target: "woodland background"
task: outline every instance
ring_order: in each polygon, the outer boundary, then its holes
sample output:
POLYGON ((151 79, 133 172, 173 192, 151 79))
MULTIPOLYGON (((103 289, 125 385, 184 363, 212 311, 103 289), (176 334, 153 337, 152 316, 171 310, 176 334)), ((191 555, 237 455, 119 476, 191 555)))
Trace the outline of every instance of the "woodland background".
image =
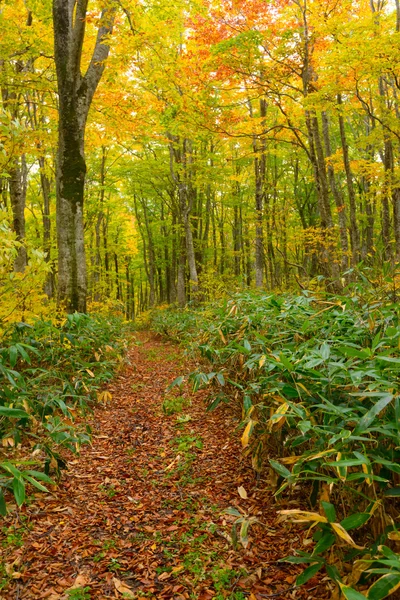
MULTIPOLYGON (((86 294, 92 306, 117 303, 129 318, 155 304, 210 298, 224 291, 254 286, 277 290, 324 285, 328 291, 339 292, 361 274, 373 282, 392 271, 400 256, 399 101, 400 10, 398 1, 274 1, 250 0, 230 2, 128 2, 90 3, 85 19, 86 26, 80 70, 86 72, 105 13, 112 10, 113 30, 104 38, 111 49, 87 120, 85 140, 84 236, 88 273, 86 294)), ((58 260, 55 206, 58 98, 54 56, 51 2, 3 2, 0 13, 1 152, 0 156, 2 321, 11 314, 53 310, 51 303, 39 304, 42 287, 49 300, 56 296, 58 260)))

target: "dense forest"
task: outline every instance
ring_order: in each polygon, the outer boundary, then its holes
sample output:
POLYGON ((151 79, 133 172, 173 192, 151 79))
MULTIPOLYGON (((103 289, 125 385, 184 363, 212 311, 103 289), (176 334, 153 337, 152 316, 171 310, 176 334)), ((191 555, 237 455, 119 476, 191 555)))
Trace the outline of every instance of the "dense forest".
POLYGON ((399 395, 400 349, 400 0, 1 0, 0 17, 0 514, 5 526, 0 529, 0 592, 6 600, 81 600, 113 598, 195 600, 290 598, 298 600, 379 600, 400 594, 400 399, 399 395))
POLYGON ((46 294, 73 309, 85 310, 86 303, 122 303, 129 318, 160 302, 185 304, 188 299, 213 297, 216 290, 253 286, 276 290, 320 284, 337 293, 362 273, 371 280, 394 269, 400 253, 399 118, 399 80, 398 65, 400 14, 398 3, 380 1, 362 2, 269 2, 254 0, 243 2, 108 2, 103 5, 55 2, 55 47, 51 2, 3 2, 1 10, 1 116, 2 286, 7 290, 11 276, 26 310, 33 306, 42 286, 46 294))

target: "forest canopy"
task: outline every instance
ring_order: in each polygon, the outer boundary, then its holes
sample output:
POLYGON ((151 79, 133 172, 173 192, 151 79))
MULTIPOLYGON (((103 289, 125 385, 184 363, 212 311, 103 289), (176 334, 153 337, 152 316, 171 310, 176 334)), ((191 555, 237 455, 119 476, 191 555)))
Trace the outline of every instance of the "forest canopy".
POLYGON ((2 287, 17 286, 28 313, 43 290, 48 298, 56 298, 70 310, 86 310, 86 302, 118 304, 129 318, 160 302, 184 304, 191 299, 212 297, 224 290, 253 286, 276 290, 322 286, 337 293, 361 274, 371 281, 393 269, 400 257, 399 104, 400 11, 398 2, 386 1, 224 1, 158 1, 50 2, 5 0, 0 10, 1 166, 2 287))

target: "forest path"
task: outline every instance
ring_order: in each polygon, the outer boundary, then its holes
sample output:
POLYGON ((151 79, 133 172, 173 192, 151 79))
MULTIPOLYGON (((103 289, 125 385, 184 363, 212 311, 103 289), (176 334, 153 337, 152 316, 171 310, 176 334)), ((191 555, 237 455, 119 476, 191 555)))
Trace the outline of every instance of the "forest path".
POLYGON ((205 411, 205 392, 176 391, 166 392, 166 386, 178 376, 194 368, 176 345, 166 343, 151 333, 141 333, 129 353, 129 363, 108 387, 112 400, 96 409, 92 419, 93 445, 82 450, 81 456, 71 460, 59 486, 51 496, 36 495, 35 503, 21 510, 22 520, 28 528, 20 548, 3 550, 8 574, 14 569, 16 575, 0 593, 0 598, 11 600, 27 599, 74 600, 117 598, 200 599, 259 600, 270 597, 285 599, 321 599, 327 597, 327 590, 311 579, 305 588, 292 589, 299 567, 276 561, 302 546, 302 531, 285 529, 276 522, 276 508, 265 482, 256 482, 247 457, 243 458, 238 434, 234 430, 237 422, 228 406, 221 406, 212 414, 205 411), (244 514, 258 518, 263 523, 250 526, 248 547, 235 550, 229 540, 234 517, 225 514, 228 507, 235 507, 244 514), (249 497, 242 499, 237 491, 241 485, 249 497))

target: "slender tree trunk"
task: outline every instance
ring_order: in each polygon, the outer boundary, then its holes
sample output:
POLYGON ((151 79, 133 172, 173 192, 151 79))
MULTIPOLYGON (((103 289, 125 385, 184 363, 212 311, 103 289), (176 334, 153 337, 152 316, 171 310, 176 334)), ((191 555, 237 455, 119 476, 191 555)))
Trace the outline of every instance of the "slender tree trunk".
POLYGON ((179 252, 178 272, 177 279, 177 300, 180 307, 183 307, 186 303, 185 278, 185 266, 186 262, 185 251, 185 241, 184 236, 181 236, 179 252))
MULTIPOLYGON (((341 265, 342 271, 347 271, 349 264, 349 252, 347 232, 346 213, 346 209, 342 193, 337 183, 333 167, 330 161, 328 164, 327 169, 330 186, 335 202, 338 214, 339 230, 341 246, 341 255, 342 253, 341 265)), ((322 115, 323 135, 324 139, 325 153, 328 159, 332 154, 329 130, 329 120, 327 115, 324 111, 322 115)))
MULTIPOLYGON (((350 215, 350 236, 352 252, 352 261, 355 265, 360 259, 360 235, 357 221, 356 200, 353 178, 350 163, 348 146, 346 136, 343 114, 339 112, 339 121, 340 135, 343 154, 343 161, 345 170, 349 201, 350 215)), ((337 99, 340 107, 342 104, 342 99, 339 93, 337 99)))
MULTIPOLYGON (((45 160, 43 156, 39 157, 40 177, 43 200, 43 247, 45 254, 45 259, 47 263, 51 263, 51 231, 50 206, 51 184, 45 170, 45 160)), ((55 285, 53 267, 47 276, 44 287, 44 291, 49 298, 53 298, 55 285)))
MULTIPOLYGON (((257 139, 254 135, 253 140, 254 161, 255 183, 255 209, 256 213, 255 236, 255 285, 260 289, 263 285, 264 263, 263 216, 263 208, 265 192, 266 157, 265 150, 266 150, 264 137, 258 143, 257 139)), ((265 99, 261 97, 259 109, 260 117, 264 120, 262 121, 263 127, 266 114, 267 105, 265 99)))
POLYGON ((25 217, 24 215, 26 199, 26 184, 27 172, 26 168, 25 157, 22 157, 21 163, 16 159, 13 167, 10 172, 9 184, 10 198, 10 202, 12 210, 13 220, 13 230, 16 235, 16 239, 19 243, 17 255, 14 261, 14 270, 18 272, 23 272, 27 264, 27 254, 25 244, 25 217))

